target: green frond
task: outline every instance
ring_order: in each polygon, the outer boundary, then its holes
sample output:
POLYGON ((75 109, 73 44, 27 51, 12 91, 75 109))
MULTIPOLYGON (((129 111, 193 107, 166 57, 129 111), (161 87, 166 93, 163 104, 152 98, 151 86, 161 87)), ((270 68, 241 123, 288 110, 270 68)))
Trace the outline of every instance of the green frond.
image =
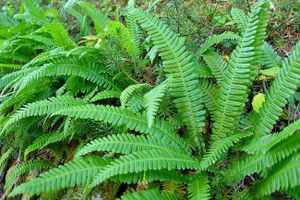
POLYGON ((90 101, 91 102, 95 102, 101 100, 115 98, 120 98, 121 93, 120 91, 110 90, 106 90, 102 91, 95 95, 90 101))
POLYGON ((255 186, 255 191, 256 195, 261 196, 265 196, 270 194, 276 191, 285 191, 289 188, 292 188, 296 186, 300 186, 300 157, 299 153, 296 153, 284 160, 278 164, 272 167, 271 171, 270 171, 265 179, 259 182, 255 186))
POLYGON ((34 41, 32 42, 37 42, 44 45, 50 49, 51 49, 55 47, 55 44, 50 38, 35 34, 31 34, 29 35, 25 35, 20 37, 20 39, 34 41))
POLYGON ((202 171, 206 170, 209 167, 215 163, 223 154, 227 152, 229 148, 231 148, 234 144, 238 142, 243 138, 248 137, 254 133, 251 130, 246 132, 241 132, 234 134, 222 139, 215 141, 211 144, 207 153, 205 154, 204 155, 200 163, 200 164, 202 171))
POLYGON ((243 33, 244 32, 246 27, 247 27, 247 23, 248 19, 247 16, 244 11, 238 8, 232 8, 231 13, 232 18, 236 24, 238 29, 240 33, 243 33))
POLYGON ((300 199, 300 186, 297 186, 288 190, 288 193, 292 196, 297 200, 300 199))
POLYGON ((75 156, 82 156, 95 151, 107 151, 116 153, 129 154, 140 151, 154 150, 167 151, 174 151, 174 152, 178 151, 176 146, 172 146, 169 142, 163 141, 159 138, 151 136, 146 136, 142 135, 138 136, 130 134, 120 134, 116 135, 111 135, 94 140, 81 149, 75 156))
POLYGON ((207 51, 203 54, 203 58, 210 69, 213 75, 216 79, 219 85, 221 85, 222 81, 223 81, 224 73, 226 70, 228 66, 228 64, 223 58, 223 57, 216 52, 212 51, 207 51))
POLYGON ((258 173, 265 169, 267 169, 271 167, 275 164, 279 162, 283 159, 288 157, 292 154, 300 149, 299 138, 300 140, 300 134, 296 134, 296 135, 289 138, 279 143, 272 147, 268 153, 264 154, 261 153, 253 156, 247 157, 233 163, 231 167, 224 172, 225 178, 224 182, 229 183, 233 183, 237 182, 246 176, 250 175, 254 173, 258 173))
POLYGON ((137 59, 139 58, 140 50, 140 32, 138 27, 137 24, 136 20, 134 16, 134 0, 129 0, 126 14, 126 21, 127 27, 131 37, 130 37, 135 47, 135 59, 137 59))
POLYGON ((210 189, 209 182, 207 174, 201 172, 197 174, 191 179, 191 180, 188 185, 188 194, 189 200, 208 200, 211 198, 210 195, 210 189))
POLYGON ((205 119, 205 109, 204 111, 202 92, 198 87, 199 82, 195 73, 196 64, 194 62, 194 57, 187 50, 183 43, 174 32, 173 32, 157 18, 152 16, 144 11, 140 10, 136 10, 135 15, 142 28, 146 30, 151 39, 158 50, 163 61, 164 70, 168 78, 171 77, 170 86, 171 84, 170 92, 174 99, 174 103, 182 117, 183 121, 187 126, 188 132, 185 136, 188 141, 194 141, 195 137, 202 141, 201 143, 204 145, 202 134, 202 129, 205 125, 204 121, 205 119))
POLYGON ((199 85, 200 88, 203 93, 203 99, 205 106, 208 110, 212 118, 213 119, 214 119, 216 110, 217 110, 217 100, 219 92, 219 88, 218 88, 217 84, 213 83, 213 81, 206 80, 202 80, 199 85))
POLYGON ((300 129, 300 120, 297 120, 297 121, 291 124, 282 131, 276 134, 269 135, 265 135, 261 137, 257 138, 253 138, 253 140, 247 144, 242 147, 241 149, 246 152, 251 154, 256 153, 265 153, 271 149, 274 146, 284 140, 285 140, 292 135, 297 131, 300 129))
POLYGON ((131 97, 142 91, 149 89, 151 87, 150 85, 146 83, 141 83, 143 84, 138 84, 132 85, 128 87, 123 91, 122 92, 120 96, 120 99, 122 107, 124 108, 131 97))
POLYGON ((145 116, 133 112, 128 109, 110 106, 105 106, 89 104, 82 106, 75 106, 59 110, 59 111, 54 114, 59 115, 65 115, 71 117, 83 119, 88 119, 110 123, 117 126, 121 126, 123 125, 130 130, 134 130, 139 132, 146 133, 150 135, 155 137, 162 138, 162 140, 166 140, 178 146, 178 151, 188 153, 190 154, 190 150, 188 146, 174 131, 171 125, 164 121, 157 119, 150 129, 148 126, 148 122, 145 116))
POLYGON ((28 154, 34 151, 42 149, 50 144, 52 144, 63 140, 70 136, 70 134, 68 134, 57 132, 59 133, 51 133, 40 136, 36 139, 34 140, 32 144, 27 147, 26 148, 24 152, 24 158, 26 161, 28 154))
POLYGON ((216 44, 221 42, 225 40, 235 40, 239 41, 241 38, 240 36, 232 32, 228 31, 218 35, 216 35, 209 37, 201 47, 197 54, 199 55, 203 55, 209 48, 216 44))
POLYGON ((264 39, 265 31, 265 27, 262 25, 266 25, 265 21, 266 9, 269 5, 269 1, 261 1, 253 9, 250 14, 248 23, 242 37, 240 40, 238 45, 231 55, 228 68, 225 73, 221 87, 218 102, 218 107, 215 120, 213 132, 213 140, 223 138, 230 134, 236 127, 238 123, 246 102, 248 101, 248 93, 253 80, 254 80, 258 71, 255 59, 257 55, 257 49, 261 47, 261 40, 264 39))
POLYGON ((164 170, 151 170, 147 171, 138 173, 133 173, 117 175, 111 178, 111 180, 114 180, 129 184, 141 182, 143 181, 148 182, 161 181, 159 182, 170 181, 174 183, 185 183, 189 182, 189 176, 179 173, 175 170, 168 171, 164 170))
POLYGON ((259 111, 259 115, 257 119, 257 123, 255 129, 255 133, 260 134, 269 133, 273 128, 273 126, 276 122, 283 110, 284 105, 287 103, 287 99, 292 96, 295 92, 298 86, 300 79, 300 40, 296 45, 296 46, 291 55, 287 59, 283 60, 281 69, 276 79, 272 83, 272 85, 268 93, 266 94, 265 101, 259 111))
POLYGON ((87 103, 85 101, 81 99, 77 99, 70 96, 60 96, 58 97, 53 97, 46 100, 39 101, 27 104, 10 117, 3 128, 2 133, 6 128, 22 119, 33 116, 51 115, 52 114, 62 109, 67 108, 71 106, 82 105, 87 103))
POLYGON ((29 68, 27 69, 23 69, 18 71, 12 72, 8 74, 3 76, 2 78, 1 76, 0 83, 0 89, 2 89, 8 85, 12 82, 18 80, 19 78, 28 74, 31 72, 32 72, 38 68, 29 68))
POLYGON ((108 89, 113 89, 118 90, 118 86, 113 82, 109 76, 105 74, 107 71, 103 65, 93 62, 89 62, 82 59, 81 61, 65 58, 67 59, 62 59, 57 61, 53 61, 53 63, 45 64, 38 69, 28 74, 22 78, 16 83, 14 87, 18 89, 19 91, 26 87, 29 84, 37 80, 41 79, 45 77, 66 76, 77 76, 84 79, 92 82, 98 85, 108 89))
POLYGON ((127 52, 134 61, 136 59, 137 51, 135 44, 134 44, 129 31, 123 24, 117 21, 110 21, 107 26, 107 30, 108 34, 112 35, 120 41, 122 47, 126 49, 127 52))
POLYGON ((37 170, 46 169, 53 166, 51 163, 45 161, 39 160, 31 160, 33 161, 24 162, 14 167, 12 171, 10 172, 6 178, 5 185, 4 190, 5 188, 6 193, 8 193, 11 189, 14 183, 20 175, 21 175, 32 170, 37 170))
POLYGON ((94 187, 99 184, 108 179, 119 174, 126 174, 135 172, 136 173, 144 171, 153 170, 158 170, 162 169, 171 170, 177 169, 181 170, 188 169, 199 169, 199 162, 195 161, 192 157, 182 154, 177 153, 170 151, 165 152, 157 150, 152 150, 148 151, 143 151, 123 156, 113 161, 102 169, 98 173, 93 180, 92 186, 94 187))
POLYGON ((76 47, 76 45, 73 40, 69 37, 68 33, 63 24, 59 22, 53 22, 55 23, 48 24, 39 30, 41 32, 46 32, 50 34, 53 38, 54 43, 58 46, 67 49, 71 49, 76 47))
POLYGON ((22 65, 14 64, 0 63, 0 69, 7 69, 16 70, 20 70, 23 66, 22 65))
POLYGON ((179 198, 173 194, 170 194, 165 192, 161 192, 155 189, 149 189, 149 190, 137 192, 129 193, 124 194, 126 195, 121 196, 121 200, 136 200, 149 199, 169 200, 179 200, 179 198))
POLYGON ((153 123, 163 97, 164 97, 165 94, 168 87, 169 87, 168 82, 168 80, 166 80, 158 86, 151 90, 147 93, 144 95, 144 99, 145 105, 147 112, 148 126, 151 127, 153 123))
POLYGON ((127 104, 127 108, 132 111, 135 112, 141 112, 143 109, 145 105, 144 98, 144 96, 142 95, 137 95, 139 96, 135 96, 131 99, 129 101, 127 104))
POLYGON ((0 168, 3 164, 9 157, 13 151, 13 148, 10 148, 2 154, 0 158, 0 168))
POLYGON ((107 26, 109 19, 96 8, 93 4, 81 1, 77 2, 77 3, 84 12, 86 15, 90 16, 93 21, 96 31, 97 34, 100 34, 104 32, 107 27, 107 26))
POLYGON ((261 59, 260 63, 264 66, 265 69, 276 67, 281 67, 282 60, 280 56, 275 52, 271 45, 269 45, 266 41, 262 47, 262 52, 261 59))
POLYGON ((95 175, 99 173, 101 168, 103 168, 106 164, 102 159, 95 157, 87 157, 73 160, 66 164, 60 166, 42 174, 37 178, 30 181, 22 184, 15 188, 9 195, 11 197, 24 193, 29 195, 40 194, 46 192, 56 191, 61 189, 68 188, 78 185, 88 184, 91 182, 95 175))

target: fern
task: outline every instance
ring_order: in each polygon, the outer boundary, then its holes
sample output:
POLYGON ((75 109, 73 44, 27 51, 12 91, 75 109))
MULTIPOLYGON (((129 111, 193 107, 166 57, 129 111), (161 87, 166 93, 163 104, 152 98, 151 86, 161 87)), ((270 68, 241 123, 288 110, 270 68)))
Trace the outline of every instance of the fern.
POLYGON ((15 166, 11 172, 10 172, 6 178, 5 185, 5 190, 7 194, 11 189, 14 183, 20 175, 21 175, 32 170, 42 169, 46 169, 53 166, 52 165, 52 164, 48 162, 40 160, 32 160, 34 161, 30 161, 22 163, 19 165, 15 166))
POLYGON ((211 144, 209 149, 207 153, 205 154, 204 155, 200 163, 200 164, 202 171, 206 170, 206 169, 217 161, 224 153, 228 151, 228 149, 234 145, 234 143, 236 143, 242 139, 242 138, 250 136, 252 133, 251 129, 250 131, 246 132, 237 133, 217 141, 215 141, 211 144))
POLYGON ((247 23, 248 19, 246 15, 243 10, 242 10, 238 8, 232 8, 231 13, 231 15, 238 28, 238 29, 242 34, 244 30, 245 31, 246 26, 247 28, 247 23))
POLYGON ((203 99, 201 90, 197 87, 198 83, 197 76, 194 72, 195 70, 195 64, 193 61, 193 56, 190 55, 183 44, 172 31, 155 17, 150 16, 149 14, 140 10, 134 11, 137 19, 141 25, 147 32, 153 42, 157 47, 163 60, 164 70, 167 76, 172 78, 170 91, 172 95, 175 98, 174 103, 188 128, 188 133, 186 137, 188 141, 192 141, 196 136, 200 139, 204 145, 201 132, 201 128, 205 126, 204 119, 205 111, 203 108, 203 99))
POLYGON ((100 12, 98 10, 95 6, 89 3, 81 1, 77 2, 77 3, 80 7, 86 14, 87 15, 91 17, 93 21, 97 34, 100 34, 104 32, 107 27, 108 21, 109 21, 107 17, 100 12))
POLYGON ((21 184, 10 193, 9 196, 12 197, 22 193, 30 194, 31 195, 54 191, 75 186, 75 185, 88 184, 92 181, 93 178, 100 170, 106 163, 102 160, 96 157, 88 157, 86 158, 76 159, 66 164, 42 174, 40 177, 29 182, 21 184))
POLYGON ((174 132, 172 127, 167 123, 161 120, 156 120, 152 127, 148 129, 148 123, 146 117, 137 113, 133 113, 133 112, 127 109, 119 108, 111 106, 98 106, 89 104, 91 105, 79 106, 75 106, 61 110, 54 114, 61 115, 66 115, 72 117, 83 119, 89 119, 111 123, 113 125, 119 126, 123 125, 128 129, 146 133, 163 139, 169 141, 178 147, 180 152, 184 151, 185 152, 190 152, 189 148, 185 142, 177 135, 174 132))
POLYGON ((219 89, 217 85, 212 82, 214 81, 204 80, 199 84, 200 89, 202 90, 204 95, 203 98, 203 99, 205 106, 208 110, 212 118, 216 117, 215 115, 217 108, 217 100, 219 89))
POLYGON ((266 69, 276 67, 280 67, 282 62, 281 58, 273 49, 269 44, 265 42, 263 46, 262 47, 261 63, 266 69))
POLYGON ((189 183, 188 186, 189 199, 192 200, 206 200, 210 199, 210 189, 208 177, 206 174, 203 173, 199 173, 195 175, 189 183))
POLYGON ((120 96, 120 99, 122 107, 124 108, 130 97, 131 97, 135 94, 139 92, 150 88, 150 85, 146 83, 142 83, 144 84, 138 84, 132 85, 128 87, 123 91, 122 92, 120 96))
POLYGON ((213 51, 207 51, 207 52, 203 54, 203 59, 204 59, 206 63, 209 67, 213 75, 217 80, 220 85, 221 85, 222 81, 223 81, 224 73, 228 66, 228 63, 217 53, 213 51))
POLYGON ((93 187, 114 176, 120 174, 125 174, 135 172, 140 172, 150 170, 157 170, 164 169, 168 170, 179 169, 196 169, 199 167, 199 163, 189 156, 169 151, 164 152, 156 150, 152 150, 148 151, 143 151, 123 156, 118 159, 113 161, 99 172, 95 177, 92 184, 93 187))
POLYGON ((254 80, 257 69, 254 60, 257 55, 256 49, 261 47, 261 40, 264 40, 265 28, 266 24, 265 15, 268 15, 265 10, 269 5, 269 1, 261 1, 252 11, 250 14, 247 26, 241 40, 231 56, 228 68, 224 75, 224 80, 220 90, 220 94, 218 104, 218 109, 216 113, 218 117, 214 123, 213 136, 214 140, 225 137, 232 132, 235 127, 236 127, 245 104, 248 100, 248 92, 253 80, 254 80), (262 18, 262 22, 260 22, 260 18, 262 18))
POLYGON ((70 134, 58 133, 54 133, 50 134, 46 134, 39 137, 35 140, 34 140, 32 144, 27 147, 26 148, 24 152, 24 158, 26 161, 26 159, 29 154, 30 153, 34 151, 39 150, 49 145, 63 140, 69 136, 70 136, 70 134))
POLYGON ((282 64, 282 68, 281 68, 278 76, 273 83, 269 91, 266 96, 266 99, 259 111, 259 115, 257 119, 257 124, 255 128, 255 133, 260 134, 268 133, 272 130, 273 126, 281 113, 282 113, 283 107, 287 102, 287 100, 290 96, 294 94, 297 88, 300 79, 300 42, 298 42, 295 48, 289 58, 285 59, 282 64))
POLYGON ((178 200, 180 199, 176 196, 172 194, 169 194, 165 192, 160 192, 154 189, 148 189, 150 190, 142 191, 138 192, 128 193, 122 196, 121 197, 122 200, 128 200, 145 199, 151 199, 168 200, 178 200))
POLYGON ((22 119, 33 116, 36 116, 49 115, 61 109, 65 108, 69 106, 82 105, 86 103, 84 100, 78 99, 68 96, 61 96, 59 97, 53 97, 48 99, 50 100, 44 100, 28 104, 24 107, 22 108, 13 115, 10 118, 6 123, 4 129, 3 127, 2 133, 6 128, 22 119))
POLYGON ((178 151, 176 147, 177 146, 173 147, 170 143, 162 141, 158 138, 153 137, 149 136, 146 137, 142 135, 141 136, 137 136, 129 134, 120 134, 116 135, 108 136, 106 137, 97 139, 93 141, 89 144, 84 147, 75 155, 77 156, 81 156, 89 153, 95 151, 109 151, 117 153, 128 154, 129 154, 140 151, 154 150, 167 151, 174 151, 174 152, 178 151))
POLYGON ((258 183, 255 187, 256 188, 255 193, 260 196, 263 196, 268 195, 275 191, 283 190, 287 190, 288 188, 292 188, 300 185, 300 179, 299 181, 300 171, 300 155, 298 154, 294 154, 281 162, 280 164, 274 166, 265 179, 259 182, 258 183))
POLYGON ((198 52, 198 55, 203 55, 209 48, 217 43, 219 43, 225 40, 239 40, 241 39, 240 36, 232 32, 225 32, 219 35, 212 36, 206 40, 204 44, 203 44, 198 52))
POLYGON ((3 164, 9 157, 12 153, 13 152, 13 148, 10 148, 2 154, 0 160, 0 168, 3 164))
POLYGON ((90 101, 91 102, 95 102, 101 100, 115 98, 120 98, 121 93, 119 91, 109 90, 106 90, 102 91, 95 95, 90 101))
POLYGON ((153 89, 144 95, 145 106, 147 110, 148 127, 151 127, 154 122, 155 116, 156 115, 159 108, 159 105, 162 100, 163 97, 166 92, 167 88, 169 87, 168 82, 170 81, 166 80, 158 86, 153 89))

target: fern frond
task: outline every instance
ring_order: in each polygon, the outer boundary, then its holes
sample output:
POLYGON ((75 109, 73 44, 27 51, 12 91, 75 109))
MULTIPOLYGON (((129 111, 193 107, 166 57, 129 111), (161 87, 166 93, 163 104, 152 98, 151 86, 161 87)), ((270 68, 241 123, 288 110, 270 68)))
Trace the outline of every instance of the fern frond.
POLYGON ((145 83, 141 84, 138 84, 132 85, 128 87, 123 91, 122 92, 120 96, 120 99, 122 107, 124 108, 129 99, 130 98, 135 95, 137 94, 135 93, 141 92, 141 91, 149 89, 151 86, 149 84, 145 83))
POLYGON ((240 33, 243 33, 244 32, 246 27, 247 27, 247 23, 248 19, 247 16, 244 11, 238 8, 232 8, 231 13, 231 15, 234 21, 235 22, 240 33))
POLYGON ((109 19, 96 8, 93 4, 81 1, 77 2, 77 3, 80 7, 85 13, 86 15, 90 16, 93 21, 97 34, 100 34, 104 32, 107 27, 107 25, 109 21, 109 19))
POLYGON ((38 68, 30 68, 28 69, 23 69, 18 71, 12 72, 8 74, 3 76, 2 78, 1 76, 0 83, 0 89, 2 89, 8 85, 12 82, 18 80, 19 78, 28 74, 31 72, 32 72, 38 68))
POLYGON ((119 134, 117 135, 112 135, 94 140, 90 143, 81 149, 76 155, 77 156, 82 156, 95 151, 108 151, 112 152, 125 154, 129 154, 140 151, 145 151, 153 149, 153 150, 168 151, 178 151, 176 147, 173 147, 170 143, 160 140, 160 138, 142 135, 138 136, 130 134, 119 134))
POLYGON ((177 200, 181 199, 179 198, 173 194, 170 194, 165 192, 161 192, 157 190, 153 189, 149 189, 149 190, 137 192, 129 193, 127 193, 122 196, 121 195, 121 200, 130 200, 145 199, 149 199, 169 200, 177 200))
POLYGON ((204 44, 203 44, 198 52, 198 55, 202 55, 212 46, 225 40, 237 40, 237 41, 241 39, 242 38, 238 35, 232 32, 229 32, 229 31, 221 34, 212 36, 207 39, 204 44))
POLYGON ((225 174, 225 179, 224 181, 228 183, 232 183, 237 182, 244 177, 252 174, 257 172, 258 173, 265 169, 269 168, 283 159, 286 158, 292 154, 300 149, 299 138, 300 140, 300 134, 296 134, 295 136, 290 137, 286 140, 278 144, 271 148, 269 152, 266 154, 258 154, 253 156, 247 157, 239 161, 236 161, 229 169, 225 171, 224 176, 225 174))
POLYGON ((171 181, 171 182, 180 184, 181 183, 185 183, 189 182, 189 176, 187 175, 182 174, 175 170, 168 171, 164 170, 148 170, 150 171, 146 171, 138 173, 133 173, 117 175, 111 178, 111 180, 114 180, 129 184, 136 183, 143 181, 149 182, 158 181, 162 182, 165 181, 171 181))
POLYGON ((144 99, 145 105, 147 111, 148 127, 151 127, 154 121, 156 115, 159 108, 159 105, 169 86, 168 84, 168 80, 166 80, 158 86, 153 89, 144 95, 144 99))
POLYGON ((31 160, 33 161, 24 162, 20 164, 13 168, 13 169, 8 175, 6 178, 5 185, 4 190, 5 188, 6 193, 8 193, 11 189, 14 183, 20 175, 21 175, 32 170, 35 170, 46 169, 53 166, 51 163, 45 161, 39 160, 31 160))
POLYGON ((189 156, 182 154, 176 153, 169 151, 164 152, 156 150, 151 150, 149 151, 144 151, 131 154, 123 156, 113 161, 99 172, 95 177, 92 184, 93 187, 114 176, 119 174, 136 173, 144 171, 165 169, 169 170, 180 169, 199 169, 199 163, 189 156))
POLYGON ((188 141, 194 141, 195 137, 202 141, 201 143, 204 144, 202 134, 202 128, 204 127, 205 111, 203 108, 203 99, 201 90, 197 87, 199 82, 195 73, 195 68, 194 57, 188 52, 183 43, 174 32, 173 32, 157 18, 152 16, 144 11, 140 10, 135 10, 135 16, 141 25, 147 32, 154 44, 157 48, 163 61, 164 69, 168 78, 172 78, 170 82, 171 87, 170 92, 174 99, 175 105, 182 117, 183 121, 187 126, 188 132, 185 136, 188 141))
POLYGON ((188 192, 189 200, 209 200, 210 198, 210 189, 209 182, 207 174, 201 172, 197 174, 196 174, 189 183, 188 186, 188 192))
POLYGON ((2 154, 0 158, 0 168, 3 164, 9 157, 13 151, 13 148, 10 148, 2 154))
POLYGON ((21 79, 16 83, 14 87, 18 89, 19 91, 26 87, 30 83, 45 77, 65 76, 69 76, 71 75, 80 77, 86 80, 90 81, 103 87, 109 89, 113 89, 118 90, 118 86, 116 86, 108 75, 102 74, 98 72, 101 70, 106 73, 106 71, 103 66, 93 62, 88 62, 80 61, 72 63, 72 59, 65 59, 44 65, 38 69, 28 74, 21 79))
POLYGON ((121 93, 120 91, 110 90, 106 90, 102 91, 95 95, 90 101, 91 102, 95 102, 101 100, 115 98, 120 98, 121 93))
POLYGON ((235 143, 239 142, 242 138, 248 137, 254 133, 251 130, 246 132, 241 132, 234 134, 222 139, 215 141, 211 144, 207 153, 205 154, 204 155, 200 163, 200 164, 202 171, 206 170, 209 167, 215 163, 224 153, 228 151, 228 149, 232 147, 235 143))
POLYGON ((137 59, 139 58, 140 48, 140 35, 139 28, 138 28, 136 20, 134 16, 134 0, 129 0, 128 3, 126 19, 127 27, 131 37, 131 39, 135 47, 135 59, 137 59))
POLYGON ((260 1, 260 3, 254 7, 249 17, 249 21, 241 40, 231 56, 228 68, 224 75, 223 83, 220 90, 220 95, 218 101, 218 109, 216 113, 217 118, 215 120, 213 132, 213 141, 225 137, 229 134, 236 128, 243 110, 245 104, 248 100, 248 93, 253 80, 254 80, 258 71, 255 59, 257 55, 257 50, 262 45, 260 40, 264 39, 265 31, 265 15, 268 15, 265 8, 270 6, 268 1, 260 1), (262 18, 262 22, 260 22, 260 18, 262 18))
POLYGON ((57 133, 52 133, 50 134, 46 134, 39 137, 35 140, 34 140, 32 144, 27 147, 26 148, 24 152, 24 158, 26 161, 28 154, 34 151, 39 150, 49 145, 63 140, 67 138, 71 134, 57 133))
POLYGON ((280 133, 269 135, 265 135, 257 139, 258 138, 254 138, 252 141, 245 145, 241 148, 242 150, 252 154, 255 153, 265 153, 271 149, 274 146, 284 140, 285 140, 292 135, 298 130, 300 129, 300 120, 297 120, 297 121, 291 124, 282 131, 280 133))
POLYGON ((289 57, 282 62, 282 67, 277 77, 273 82, 271 87, 269 91, 266 95, 265 101, 259 111, 259 115, 257 119, 257 123, 255 129, 255 133, 260 134, 269 133, 273 128, 273 126, 276 122, 283 110, 284 105, 287 103, 287 99, 292 96, 295 92, 297 88, 298 84, 300 80, 300 40, 296 45, 296 46, 292 53, 289 57))
POLYGON ((76 99, 70 96, 61 96, 57 97, 53 97, 48 99, 50 100, 45 100, 39 101, 25 105, 25 106, 12 115, 3 128, 2 133, 6 128, 22 119, 33 116, 37 116, 48 115, 52 114, 55 112, 68 107, 71 106, 82 105, 87 103, 84 100, 80 99, 76 99))
POLYGON ((25 35, 20 37, 20 39, 30 40, 31 41, 39 43, 44 45, 50 49, 54 48, 56 46, 55 44, 50 38, 35 34, 31 34, 29 35, 25 35))
POLYGON ((262 51, 261 60, 260 62, 264 67, 266 69, 274 67, 281 67, 282 60, 281 58, 268 43, 265 42, 263 46, 262 47, 262 51))
POLYGON ((60 190, 66 188, 72 187, 76 185, 89 184, 93 178, 100 170, 106 163, 102 159, 95 157, 88 157, 86 158, 82 158, 73 160, 66 164, 60 166, 40 175, 41 176, 28 182, 22 184, 15 188, 8 196, 12 197, 23 193, 31 195, 60 190))
POLYGON ((71 49, 76 47, 76 45, 73 40, 69 37, 68 33, 65 28, 63 24, 58 22, 53 22, 55 23, 48 24, 39 30, 41 32, 45 32, 50 33, 53 38, 53 40, 56 44, 57 46, 62 47, 67 49, 71 49))
POLYGON ((228 66, 228 64, 223 58, 223 57, 216 52, 212 51, 208 51, 203 54, 203 58, 210 69, 213 75, 216 79, 219 84, 221 85, 222 81, 223 81, 224 73, 226 70, 228 66))
POLYGON ((22 65, 14 64, 0 63, 0 67, 1 69, 5 69, 20 70, 23 66, 22 65))
POLYGON ((202 80, 199 85, 200 88, 203 93, 203 99, 205 106, 208 110, 211 115, 212 119, 216 118, 215 113, 217 109, 217 100, 219 92, 219 90, 218 86, 211 81, 207 80, 202 80))
POLYGON ((296 153, 282 161, 278 164, 272 167, 272 170, 270 171, 265 179, 259 182, 255 186, 255 191, 256 195, 261 196, 265 196, 271 194, 272 192, 286 190, 289 188, 292 188, 296 186, 300 186, 300 157, 299 153, 296 153))
POLYGON ((155 137, 162 138, 162 140, 166 140, 171 142, 178 146, 180 152, 190 152, 188 145, 175 133, 171 125, 164 121, 157 119, 151 128, 148 127, 148 122, 145 116, 133 112, 127 109, 110 106, 105 106, 88 104, 84 106, 75 106, 63 109, 62 109, 54 114, 59 115, 65 115, 71 117, 83 119, 88 119, 110 123, 119 126, 123 125, 130 130, 134 130, 139 132, 146 133, 155 137))

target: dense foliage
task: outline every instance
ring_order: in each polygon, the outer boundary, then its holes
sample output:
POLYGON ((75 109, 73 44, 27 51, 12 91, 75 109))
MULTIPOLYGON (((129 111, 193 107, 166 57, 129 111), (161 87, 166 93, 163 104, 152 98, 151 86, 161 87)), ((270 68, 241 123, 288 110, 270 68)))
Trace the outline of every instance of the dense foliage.
POLYGON ((34 0, 25 0, 1 13, 0 30, 0 76, 1 102, 0 106, 1 146, 0 171, 4 185, 0 190, 4 198, 16 198, 21 195, 25 198, 58 199, 87 199, 93 198, 116 199, 264 199, 279 199, 300 198, 300 122, 297 116, 285 116, 286 106, 299 101, 297 89, 300 84, 300 41, 296 44, 291 52, 284 57, 279 55, 267 41, 267 30, 270 14, 270 0, 261 0, 253 5, 248 13, 238 8, 232 8, 231 15, 233 29, 205 39, 200 48, 175 32, 154 13, 138 6, 131 0, 125 8, 116 9, 113 16, 105 6, 100 9, 90 2, 70 0, 59 9, 49 6, 43 6, 34 0))

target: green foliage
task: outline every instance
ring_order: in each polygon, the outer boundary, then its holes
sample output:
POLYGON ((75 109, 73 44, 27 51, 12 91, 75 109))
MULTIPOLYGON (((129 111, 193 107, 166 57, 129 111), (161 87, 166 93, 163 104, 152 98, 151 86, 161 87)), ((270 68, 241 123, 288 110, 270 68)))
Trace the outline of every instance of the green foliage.
POLYGON ((0 183, 0 192, 15 198, 15 195, 42 199, 89 199, 90 198, 116 199, 278 199, 288 198, 287 195, 299 198, 300 142, 298 111, 299 96, 297 91, 300 79, 300 41, 296 45, 291 54, 282 57, 281 47, 274 48, 272 38, 266 36, 268 21, 270 15, 270 0, 260 0, 246 14, 242 9, 232 7, 221 1, 216 4, 198 1, 156 1, 148 5, 146 2, 130 0, 126 8, 121 1, 117 4, 107 1, 102 3, 71 0, 66 3, 51 1, 51 4, 45 4, 44 1, 20 0, 20 9, 14 8, 7 1, 0 15, 0 173, 3 176, 0 183), (257 102, 257 96, 265 96, 265 101, 257 102), (206 5, 207 13, 198 14, 206 5), (208 23, 218 23, 209 28, 208 23), (231 15, 226 15, 230 6, 231 15))

